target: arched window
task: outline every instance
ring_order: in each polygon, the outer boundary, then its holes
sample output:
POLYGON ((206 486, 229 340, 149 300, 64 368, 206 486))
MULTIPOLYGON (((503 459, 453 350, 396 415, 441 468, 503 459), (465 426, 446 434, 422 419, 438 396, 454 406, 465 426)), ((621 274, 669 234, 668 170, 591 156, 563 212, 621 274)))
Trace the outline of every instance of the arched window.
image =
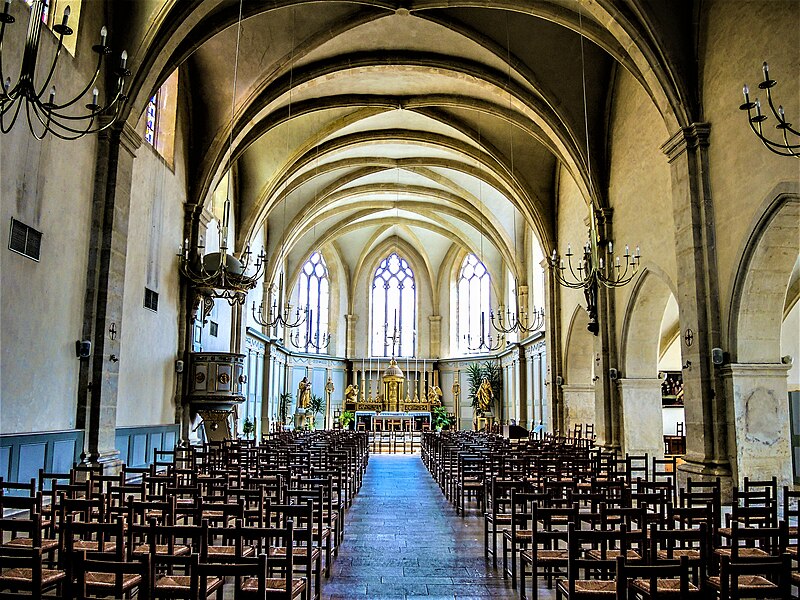
POLYGON ((371 352, 373 356, 415 356, 416 298, 414 273, 406 260, 394 252, 380 262, 373 278, 371 296, 371 317, 372 335, 371 352))
POLYGON ((460 351, 465 354, 485 352, 482 350, 470 350, 469 346, 477 347, 481 340, 481 336, 490 333, 485 329, 491 327, 489 320, 490 302, 491 278, 485 266, 475 254, 469 254, 464 260, 457 283, 457 338, 460 351), (481 320, 484 314, 483 332, 481 320), (471 344, 468 343, 467 336, 471 339, 471 344))
POLYGON ((298 342, 294 345, 306 352, 319 354, 327 353, 327 345, 329 317, 329 279, 327 266, 320 252, 314 251, 303 266, 298 281, 295 297, 296 306, 301 308, 308 307, 309 311, 305 324, 300 326, 301 331, 298 335, 298 342))

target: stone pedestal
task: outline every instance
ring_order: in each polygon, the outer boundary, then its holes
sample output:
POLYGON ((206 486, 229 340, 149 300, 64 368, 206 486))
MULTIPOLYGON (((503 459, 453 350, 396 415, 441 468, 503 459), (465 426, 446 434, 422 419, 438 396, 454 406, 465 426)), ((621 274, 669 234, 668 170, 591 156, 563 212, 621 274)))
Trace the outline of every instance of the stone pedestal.
POLYGON ((790 366, 783 364, 732 364, 722 367, 721 372, 729 402, 728 409, 729 431, 733 432, 729 445, 734 471, 734 480, 742 486, 744 477, 762 480, 777 476, 779 486, 792 484, 792 471, 788 406, 787 373, 790 366))
POLYGON ((573 430, 574 425, 579 424, 595 423, 595 389, 594 385, 588 384, 566 384, 561 387, 564 409, 564 428, 562 434, 573 430))
POLYGON ((661 458, 664 454, 663 427, 662 420, 661 380, 656 378, 644 379, 621 379, 616 382, 621 404, 622 422, 622 450, 627 453, 634 454, 647 454, 661 458))

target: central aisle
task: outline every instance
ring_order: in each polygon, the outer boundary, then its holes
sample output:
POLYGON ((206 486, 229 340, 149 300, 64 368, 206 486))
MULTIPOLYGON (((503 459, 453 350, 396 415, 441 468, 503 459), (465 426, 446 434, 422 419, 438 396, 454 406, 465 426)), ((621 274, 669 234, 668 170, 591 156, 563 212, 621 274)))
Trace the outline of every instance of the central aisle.
POLYGON ((483 520, 475 516, 459 517, 425 468, 418 455, 371 455, 362 487, 347 514, 345 539, 334 567, 332 578, 323 584, 323 598, 329 600, 425 597, 431 599, 475 598, 514 599, 519 597, 483 557, 483 520))

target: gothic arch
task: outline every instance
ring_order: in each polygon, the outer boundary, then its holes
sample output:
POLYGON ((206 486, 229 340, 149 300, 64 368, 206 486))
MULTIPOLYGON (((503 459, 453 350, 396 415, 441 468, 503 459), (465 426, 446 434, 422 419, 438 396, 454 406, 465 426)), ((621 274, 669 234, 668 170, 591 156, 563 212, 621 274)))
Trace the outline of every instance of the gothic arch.
POLYGON ((800 250, 800 195, 797 183, 779 186, 770 196, 754 225, 742 251, 732 292, 729 316, 729 352, 733 363, 780 363, 780 337, 787 292, 792 272, 800 250))

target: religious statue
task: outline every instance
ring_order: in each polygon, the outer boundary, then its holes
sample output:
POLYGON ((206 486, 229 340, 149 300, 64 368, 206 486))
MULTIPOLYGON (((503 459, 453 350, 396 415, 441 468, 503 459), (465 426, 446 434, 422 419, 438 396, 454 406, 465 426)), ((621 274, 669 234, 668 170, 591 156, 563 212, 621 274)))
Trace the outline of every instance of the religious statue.
POLYGON ((335 387, 333 381, 331 377, 328 377, 327 384, 326 382, 325 390, 329 397, 335 390, 335 387))
POLYGON ((428 395, 428 402, 432 405, 437 405, 441 403, 441 398, 443 394, 441 389, 438 385, 434 385, 429 386, 427 397, 428 395))
POLYGON ((309 407, 311 392, 311 383, 306 376, 299 383, 297 396, 298 400, 297 406, 302 409, 306 409, 309 407))
POLYGON ((482 381, 476 393, 476 397, 478 401, 478 409, 483 412, 489 411, 494 398, 492 387, 487 377, 483 377, 482 381))
POLYGON ((345 403, 356 403, 358 400, 359 387, 355 384, 349 384, 345 390, 345 403))

